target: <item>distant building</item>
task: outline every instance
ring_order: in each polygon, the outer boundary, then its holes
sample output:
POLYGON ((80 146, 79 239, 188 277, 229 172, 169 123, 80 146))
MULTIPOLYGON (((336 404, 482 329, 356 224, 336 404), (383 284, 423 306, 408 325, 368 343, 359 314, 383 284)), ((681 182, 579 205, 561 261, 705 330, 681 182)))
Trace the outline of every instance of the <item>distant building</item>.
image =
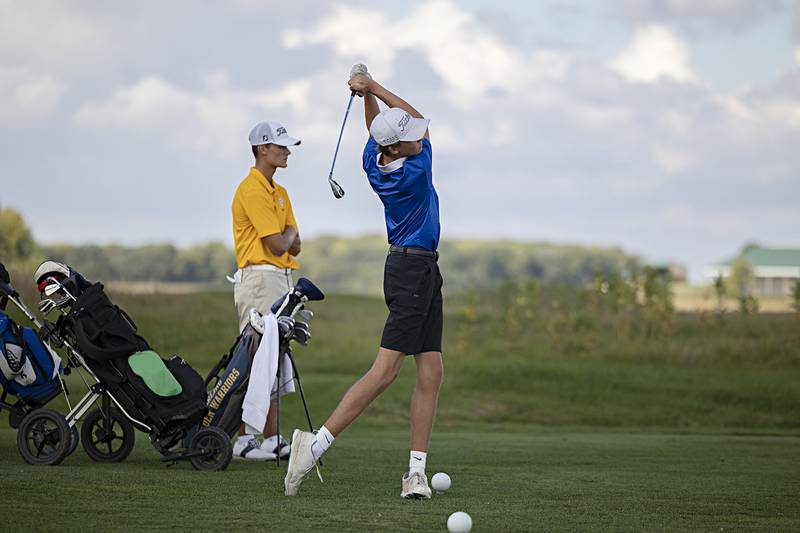
POLYGON ((651 264, 650 266, 661 276, 672 282, 679 283, 685 283, 688 278, 688 269, 682 264, 671 263, 669 264, 651 264))
POLYGON ((729 277, 732 273, 734 263, 742 257, 747 262, 753 270, 755 280, 754 291, 763 296, 783 296, 790 295, 793 288, 800 278, 800 248, 768 248, 755 245, 745 246, 741 254, 731 259, 715 264, 709 269, 708 276, 714 278, 721 275, 725 278, 729 277))

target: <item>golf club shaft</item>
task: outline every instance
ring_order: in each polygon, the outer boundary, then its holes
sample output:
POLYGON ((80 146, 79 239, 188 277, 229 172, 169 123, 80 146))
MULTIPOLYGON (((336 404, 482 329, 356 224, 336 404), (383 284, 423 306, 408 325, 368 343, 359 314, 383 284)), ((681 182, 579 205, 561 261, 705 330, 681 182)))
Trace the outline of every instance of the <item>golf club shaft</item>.
POLYGON ((342 137, 344 128, 350 111, 353 100, 356 94, 355 91, 351 91, 351 93, 346 110, 343 121, 338 138, 336 147, 329 175, 329 178, 332 178, 336 160, 342 137))

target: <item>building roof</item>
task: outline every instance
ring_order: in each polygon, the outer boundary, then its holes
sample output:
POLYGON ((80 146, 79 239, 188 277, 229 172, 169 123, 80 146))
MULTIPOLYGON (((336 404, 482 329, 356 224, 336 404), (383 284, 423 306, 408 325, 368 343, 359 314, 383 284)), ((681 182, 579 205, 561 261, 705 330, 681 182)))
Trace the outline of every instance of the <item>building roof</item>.
POLYGON ((800 267, 800 248, 768 248, 757 246, 748 246, 737 256, 726 261, 718 263, 717 266, 732 266, 741 256, 753 267, 800 267))
POLYGON ((735 263, 741 258, 745 259, 752 269, 755 278, 784 278, 800 280, 800 248, 768 248, 755 245, 749 245, 744 247, 741 253, 733 258, 712 265, 706 271, 705 275, 710 278, 714 278, 718 276, 730 276, 733 272, 735 263))

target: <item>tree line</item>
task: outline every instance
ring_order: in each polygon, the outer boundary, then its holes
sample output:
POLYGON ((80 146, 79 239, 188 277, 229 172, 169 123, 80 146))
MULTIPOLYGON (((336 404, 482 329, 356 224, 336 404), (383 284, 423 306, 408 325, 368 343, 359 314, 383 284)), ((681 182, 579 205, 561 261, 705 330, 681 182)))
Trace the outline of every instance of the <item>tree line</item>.
MULTIPOLYGON (((223 243, 213 242, 182 248, 169 244, 150 244, 141 246, 49 244, 37 243, 21 215, 11 207, 0 208, 0 260, 28 275, 44 258, 60 261, 70 265, 90 279, 109 281, 143 281, 224 283, 225 276, 237 270, 233 250, 223 243)), ((598 274, 634 271, 642 265, 640 259, 618 248, 502 241, 457 240, 444 240, 440 247, 440 266, 446 276, 445 289, 449 292, 460 292, 466 289, 495 287, 510 281, 538 280, 541 284, 583 286, 593 283, 598 274)), ((301 269, 295 277, 307 276, 330 292, 365 294, 380 294, 382 285, 382 273, 388 245, 385 237, 373 235, 353 238, 325 236, 304 240, 302 253, 299 257, 301 269)))

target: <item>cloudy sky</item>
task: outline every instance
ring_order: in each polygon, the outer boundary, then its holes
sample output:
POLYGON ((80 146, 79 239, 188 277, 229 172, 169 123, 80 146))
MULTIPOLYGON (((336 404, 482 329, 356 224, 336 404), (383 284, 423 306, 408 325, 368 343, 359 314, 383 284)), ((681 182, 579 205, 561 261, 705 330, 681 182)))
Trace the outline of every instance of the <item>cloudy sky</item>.
POLYGON ((334 174, 348 193, 342 201, 332 198, 326 179, 348 95, 346 77, 353 62, 365 62, 376 79, 414 104, 431 122, 436 185, 440 195, 444 238, 518 239, 621 246, 648 259, 683 262, 699 280, 707 263, 731 255, 747 240, 785 247, 800 243, 800 0, 575 0, 519 2, 433 0, 420 2, 267 0, 136 2, 0 0, 0 204, 21 210, 40 242, 119 243, 173 242, 180 245, 219 240, 231 243, 230 204, 235 188, 252 163, 246 134, 257 120, 279 120, 302 141, 277 179, 289 189, 303 236, 384 232, 382 209, 360 170, 360 153, 366 138, 361 100, 355 102, 334 174))

